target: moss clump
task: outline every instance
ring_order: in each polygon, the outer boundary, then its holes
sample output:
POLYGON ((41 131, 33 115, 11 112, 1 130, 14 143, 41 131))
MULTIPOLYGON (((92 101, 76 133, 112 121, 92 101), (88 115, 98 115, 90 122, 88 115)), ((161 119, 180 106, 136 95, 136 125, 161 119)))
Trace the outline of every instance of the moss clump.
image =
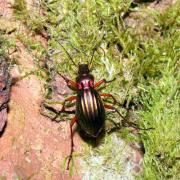
POLYGON ((24 14, 28 13, 27 12, 27 4, 25 0, 15 0, 13 4, 14 13, 18 16, 24 14))
POLYGON ((43 1, 38 3, 36 2, 31 2, 34 4, 30 4, 30 5, 23 0, 15 0, 13 4, 13 8, 15 16, 17 19, 24 23, 28 29, 37 34, 43 34, 45 30, 46 22, 47 19, 45 15, 44 17, 42 13, 43 11, 43 7, 45 8, 43 1), (36 8, 32 7, 35 6, 36 6, 36 8), (31 7, 28 7, 29 6, 31 7))
POLYGON ((159 82, 159 84, 153 84, 149 87, 146 87, 146 93, 144 94, 143 103, 145 110, 140 112, 141 121, 142 125, 146 127, 150 125, 156 128, 150 132, 145 131, 141 136, 146 151, 144 159, 144 171, 141 179, 175 179, 180 176, 179 170, 180 166, 179 159, 179 153, 180 147, 179 140, 180 130, 179 105, 180 97, 178 83, 179 75, 175 75, 173 70, 167 66, 163 74, 163 78, 159 82))

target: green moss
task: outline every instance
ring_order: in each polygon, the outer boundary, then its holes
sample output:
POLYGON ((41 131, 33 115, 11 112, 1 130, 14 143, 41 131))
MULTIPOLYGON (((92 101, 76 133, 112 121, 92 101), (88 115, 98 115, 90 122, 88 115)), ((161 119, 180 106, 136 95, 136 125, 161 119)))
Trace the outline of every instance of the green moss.
POLYGON ((179 91, 179 87, 178 83, 179 75, 175 76, 173 71, 167 67, 164 72, 164 77, 160 80, 158 85, 154 84, 150 87, 146 88, 146 92, 143 99, 143 104, 147 110, 141 112, 141 123, 146 127, 151 124, 151 126, 155 127, 154 131, 149 132, 145 132, 140 135, 144 143, 145 148, 146 152, 144 159, 144 167, 145 167, 143 175, 143 179, 169 179, 167 178, 175 179, 180 176, 179 171, 180 165, 179 160, 179 152, 180 148, 179 139, 180 131, 179 104, 180 98, 179 91))
POLYGON ((45 15, 44 17, 42 13, 43 7, 43 0, 38 7, 34 8, 35 2, 28 7, 28 4, 23 0, 15 0, 15 2, 13 4, 14 13, 16 18, 25 24, 28 29, 37 34, 43 34, 45 30, 46 22, 47 19, 45 15))
POLYGON ((14 12, 16 14, 17 14, 27 11, 27 5, 25 0, 15 0, 13 4, 14 12))
POLYGON ((0 27, 0 56, 8 57, 8 55, 14 51, 16 47, 16 45, 14 39, 8 39, 7 37, 7 33, 5 29, 1 29, 0 27))

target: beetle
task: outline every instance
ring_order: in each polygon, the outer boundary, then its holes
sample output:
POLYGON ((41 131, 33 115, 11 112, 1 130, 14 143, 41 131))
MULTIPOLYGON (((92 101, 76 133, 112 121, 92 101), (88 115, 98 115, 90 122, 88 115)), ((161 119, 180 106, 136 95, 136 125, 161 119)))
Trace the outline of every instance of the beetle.
POLYGON ((121 123, 124 126, 131 126, 137 128, 136 124, 131 122, 127 122, 120 112, 113 106, 114 104, 118 104, 122 106, 119 102, 117 102, 114 96, 108 93, 98 93, 98 89, 102 84, 106 84, 110 83, 115 80, 115 78, 111 80, 107 81, 105 78, 95 83, 95 77, 91 74, 92 62, 95 51, 97 48, 94 49, 91 59, 89 63, 84 63, 76 65, 72 58, 63 46, 59 43, 69 57, 71 61, 78 69, 78 74, 75 81, 69 79, 60 73, 58 73, 65 81, 68 87, 76 91, 77 95, 75 96, 71 96, 65 99, 62 105, 61 111, 57 111, 51 108, 57 115, 52 119, 55 120, 60 113, 68 113, 75 114, 70 123, 71 146, 71 149, 67 164, 67 171, 69 168, 70 162, 72 158, 73 150, 74 146, 73 137, 73 126, 76 122, 82 130, 91 137, 95 138, 99 136, 104 127, 105 123, 105 109, 108 109, 112 111, 117 112, 122 119, 123 119, 121 123), (66 109, 66 102, 72 102, 76 100, 76 109, 71 111, 66 109), (107 97, 112 98, 113 101, 113 105, 107 104, 103 103, 102 97, 107 97))
POLYGON ((101 97, 109 97, 113 99, 113 104, 116 104, 117 102, 113 95, 106 93, 99 93, 97 89, 99 87, 103 84, 109 83, 113 81, 115 79, 108 81, 105 79, 103 79, 96 83, 94 81, 94 77, 90 72, 90 64, 79 64, 78 71, 78 75, 76 79, 76 81, 73 81, 60 74, 60 76, 64 79, 67 84, 68 87, 75 90, 77 92, 77 96, 72 96, 66 99, 65 100, 63 104, 62 109, 59 113, 62 112, 68 112, 66 109, 66 102, 71 101, 76 101, 76 106, 75 115, 71 121, 70 125, 71 139, 71 150, 68 162, 67 169, 69 169, 69 164, 72 157, 73 149, 74 145, 73 141, 73 137, 72 128, 75 123, 77 123, 82 130, 89 136, 94 138, 98 137, 104 126, 105 122, 105 109, 109 109, 113 111, 115 111, 122 117, 123 117, 116 108, 111 105, 107 104, 104 104, 101 97))

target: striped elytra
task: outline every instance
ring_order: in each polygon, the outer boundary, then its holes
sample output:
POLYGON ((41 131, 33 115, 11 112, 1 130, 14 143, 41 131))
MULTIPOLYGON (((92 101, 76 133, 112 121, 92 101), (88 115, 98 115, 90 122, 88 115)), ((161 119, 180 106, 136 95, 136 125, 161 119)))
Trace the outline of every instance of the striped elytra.
POLYGON ((77 96, 77 108, 76 110, 77 122, 81 129, 87 133, 89 135, 93 137, 97 137, 104 126, 105 116, 105 110, 102 102, 100 97, 98 93, 95 89, 91 88, 87 88, 89 89, 85 89, 79 92, 77 96))

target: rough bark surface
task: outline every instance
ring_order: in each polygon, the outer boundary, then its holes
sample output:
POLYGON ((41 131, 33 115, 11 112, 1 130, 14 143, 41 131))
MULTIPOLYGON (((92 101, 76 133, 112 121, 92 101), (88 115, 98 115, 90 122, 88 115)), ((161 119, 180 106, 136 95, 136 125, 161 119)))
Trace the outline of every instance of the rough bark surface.
POLYGON ((2 57, 0 57, 0 132, 2 132, 3 131, 7 121, 7 106, 10 96, 10 86, 11 82, 8 70, 8 64, 6 59, 2 57))

